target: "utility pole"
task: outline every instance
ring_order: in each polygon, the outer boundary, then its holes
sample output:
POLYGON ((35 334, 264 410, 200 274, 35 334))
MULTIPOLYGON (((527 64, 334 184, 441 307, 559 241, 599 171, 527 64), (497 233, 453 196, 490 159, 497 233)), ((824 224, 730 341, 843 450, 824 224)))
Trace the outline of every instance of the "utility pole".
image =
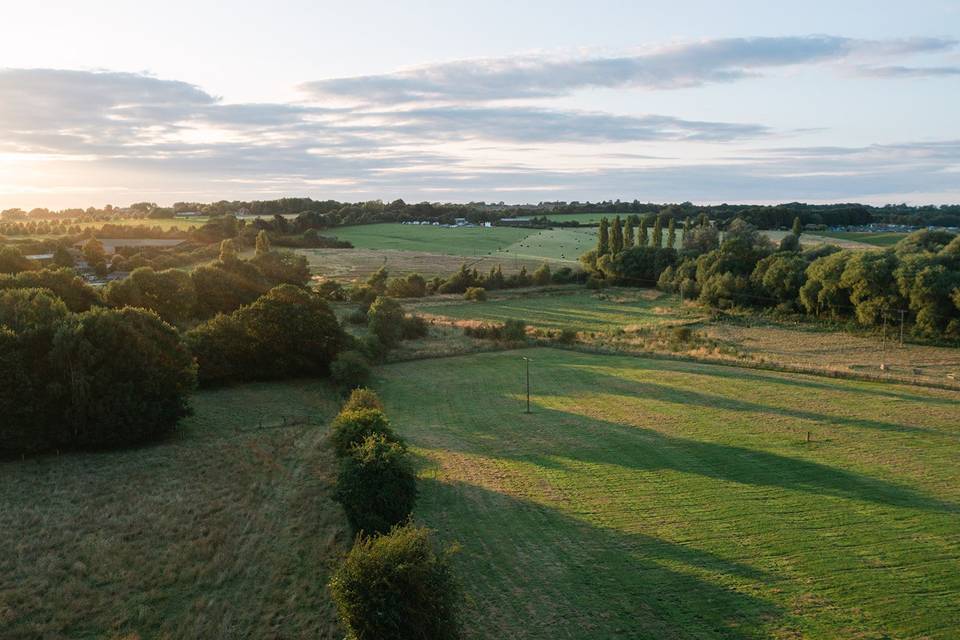
POLYGON ((883 368, 885 361, 885 353, 886 333, 887 317, 884 309, 881 310, 883 322, 882 325, 882 347, 881 368, 883 368))
POLYGON ((902 349, 903 346, 904 328, 904 318, 906 310, 902 309, 899 310, 900 314, 900 326, 899 345, 902 349))
POLYGON ((524 413, 531 414, 530 405, 530 372, 529 368, 530 364, 530 359, 526 357, 522 357, 525 362, 526 374, 526 412, 524 413))

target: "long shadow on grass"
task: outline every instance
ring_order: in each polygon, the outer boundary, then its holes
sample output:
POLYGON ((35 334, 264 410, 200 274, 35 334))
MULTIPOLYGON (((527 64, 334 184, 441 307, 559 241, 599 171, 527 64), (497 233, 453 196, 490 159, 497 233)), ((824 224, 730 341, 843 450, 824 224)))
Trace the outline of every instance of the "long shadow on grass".
POLYGON ((694 375, 704 375, 726 379, 737 379, 753 381, 761 383, 805 388, 817 391, 838 392, 851 392, 872 397, 881 396, 901 400, 931 404, 941 404, 954 407, 960 412, 960 399, 921 395, 893 391, 880 387, 888 383, 874 383, 870 389, 861 388, 850 382, 838 383, 821 382, 803 374, 789 374, 779 375, 775 373, 760 374, 748 369, 729 366, 696 364, 692 365, 678 361, 660 360, 652 361, 648 359, 639 358, 634 368, 659 371, 665 370, 694 375))
POLYGON ((443 539, 459 541, 463 548, 457 558, 458 574, 470 594, 465 618, 470 638, 710 638, 734 640, 767 637, 763 625, 781 616, 775 604, 729 587, 735 585, 745 590, 764 588, 764 575, 741 564, 725 560, 713 554, 644 535, 634 535, 592 525, 545 506, 467 484, 420 479, 421 498, 416 515, 438 530, 443 539))
POLYGON ((462 424, 446 424, 442 444, 436 445, 446 449, 523 461, 549 468, 564 468, 563 460, 619 466, 643 471, 670 470, 748 485, 779 488, 891 506, 954 513, 959 506, 923 494, 903 485, 814 462, 754 449, 670 436, 653 429, 610 422, 579 414, 549 409, 540 406, 534 409, 534 421, 525 425, 513 420, 516 428, 506 429, 502 427, 481 432, 462 424))
MULTIPOLYGON (((660 384, 611 375, 602 371, 603 367, 592 365, 586 366, 573 364, 568 366, 578 369, 587 369, 595 379, 596 388, 608 391, 621 391, 631 396, 695 407, 702 407, 737 412, 749 412, 761 414, 771 414, 788 418, 808 420, 829 425, 839 425, 902 433, 931 434, 952 439, 960 439, 960 435, 938 430, 870 419, 852 418, 815 412, 797 408, 789 408, 753 402, 725 395, 699 392, 672 385, 660 384)), ((660 371, 656 367, 650 371, 660 371)), ((767 378, 762 379, 769 382, 767 378)))

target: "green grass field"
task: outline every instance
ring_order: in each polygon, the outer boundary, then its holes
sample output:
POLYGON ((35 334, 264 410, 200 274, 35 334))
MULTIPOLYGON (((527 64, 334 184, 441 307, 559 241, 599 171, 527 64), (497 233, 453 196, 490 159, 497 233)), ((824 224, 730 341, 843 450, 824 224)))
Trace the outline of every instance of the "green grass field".
POLYGON ((416 306, 416 312, 448 317, 453 319, 501 322, 512 319, 525 321, 532 326, 551 329, 569 328, 579 331, 604 331, 633 326, 650 326, 672 322, 689 316, 687 312, 678 308, 676 296, 662 294, 653 290, 613 289, 602 292, 595 292, 581 288, 549 294, 528 295, 502 294, 484 302, 428 302, 416 306))
POLYGON ((426 253, 501 259, 506 263, 516 260, 563 262, 574 265, 580 255, 594 246, 596 234, 596 229, 568 229, 536 230, 507 227, 482 228, 478 227, 454 228, 423 225, 376 224, 339 228, 335 230, 338 238, 349 241, 360 249, 395 250, 417 253, 426 253))
POLYGON ((395 364, 382 368, 378 383, 393 423, 421 458, 421 495, 415 517, 463 546, 456 565, 468 593, 467 638, 924 638, 948 640, 960 636, 960 424, 960 400, 950 392, 746 370, 730 367, 534 349, 395 364), (523 356, 532 357, 533 414, 523 414, 523 356))
POLYGON ((351 542, 342 511, 329 497, 336 463, 324 443, 328 423, 339 403, 323 381, 299 381, 280 384, 256 384, 195 394, 195 412, 169 441, 127 450, 76 453, 0 463, 0 636, 5 640, 231 638, 343 638, 325 586, 330 569, 351 542))
POLYGON ((880 247, 889 247, 894 245, 908 235, 907 233, 889 232, 852 232, 830 231, 817 232, 818 235, 825 237, 858 242, 880 247))
POLYGON ((475 227, 457 228, 423 225, 407 225, 396 223, 385 223, 337 228, 329 233, 342 240, 350 241, 355 247, 363 249, 389 249, 416 252, 425 252, 466 256, 481 256, 509 246, 530 234, 529 230, 504 227, 486 228, 475 227))

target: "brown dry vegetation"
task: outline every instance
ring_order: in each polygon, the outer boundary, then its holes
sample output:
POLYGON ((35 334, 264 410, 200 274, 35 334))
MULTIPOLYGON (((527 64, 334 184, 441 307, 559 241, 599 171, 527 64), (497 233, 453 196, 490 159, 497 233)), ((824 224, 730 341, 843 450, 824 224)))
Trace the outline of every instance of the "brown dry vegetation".
POLYGON ((134 450, 91 452, 0 462, 0 637, 5 640, 44 638, 343 638, 325 587, 331 565, 350 543, 342 511, 329 497, 336 463, 324 440, 326 422, 336 409, 336 399, 322 382, 305 381, 281 384, 259 384, 199 393, 195 399, 196 412, 172 440, 134 450))
POLYGON ((841 331, 828 331, 809 325, 757 321, 752 325, 717 322, 703 325, 700 329, 709 336, 722 342, 735 345, 738 351, 748 356, 751 360, 800 367, 808 367, 841 372, 860 373, 900 380, 960 386, 960 349, 954 348, 919 345, 906 343, 901 347, 894 341, 888 339, 885 349, 879 337, 854 335, 841 331), (880 369, 881 361, 887 365, 885 372, 880 369), (956 379, 947 378, 952 373, 956 379))

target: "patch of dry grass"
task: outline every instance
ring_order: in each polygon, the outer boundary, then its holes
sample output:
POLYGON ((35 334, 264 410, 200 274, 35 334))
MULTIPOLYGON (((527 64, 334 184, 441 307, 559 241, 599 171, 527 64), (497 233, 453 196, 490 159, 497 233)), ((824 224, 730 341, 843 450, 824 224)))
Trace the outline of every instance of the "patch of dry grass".
POLYGON ((758 320, 754 325, 717 322, 706 324, 701 328, 707 335, 720 341, 736 345, 737 349, 754 361, 774 363, 789 366, 817 368, 832 371, 860 373, 906 381, 913 381, 960 386, 960 349, 904 343, 902 347, 888 339, 885 348, 878 337, 853 335, 842 331, 826 331, 818 327, 758 320), (884 370, 879 369, 882 362, 886 365, 884 370))
POLYGON ((76 453, 0 463, 0 634, 5 640, 43 638, 343 638, 325 587, 331 565, 350 543, 342 511, 329 497, 336 463, 324 440, 327 420, 336 411, 336 399, 322 382, 303 381, 284 384, 259 384, 196 394, 195 411, 176 436, 165 442, 130 450, 76 453))

